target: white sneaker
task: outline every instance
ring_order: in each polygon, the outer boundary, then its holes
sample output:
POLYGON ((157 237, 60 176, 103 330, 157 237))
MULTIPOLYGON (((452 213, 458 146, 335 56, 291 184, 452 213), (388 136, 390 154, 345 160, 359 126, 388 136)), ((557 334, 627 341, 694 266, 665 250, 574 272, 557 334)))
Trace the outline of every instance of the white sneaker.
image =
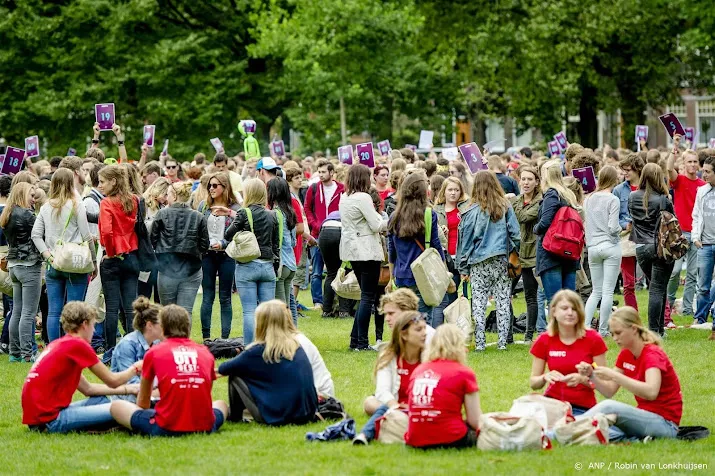
POLYGON ((382 344, 383 344, 382 340, 377 340, 375 344, 371 346, 370 346, 373 350, 378 351, 382 344))
POLYGON ((352 444, 357 446, 360 445, 368 445, 368 441, 366 437, 363 433, 359 433, 352 441, 352 444))

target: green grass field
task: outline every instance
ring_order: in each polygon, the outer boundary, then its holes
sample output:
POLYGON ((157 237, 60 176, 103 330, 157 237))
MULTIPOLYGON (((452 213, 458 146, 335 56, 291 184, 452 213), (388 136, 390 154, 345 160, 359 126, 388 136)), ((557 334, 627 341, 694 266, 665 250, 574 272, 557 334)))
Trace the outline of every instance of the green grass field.
MULTIPOLYGON (((513 453, 446 450, 427 452, 374 443, 367 447, 354 447, 348 442, 305 442, 305 431, 320 431, 326 424, 314 424, 302 427, 267 428, 252 424, 226 424, 218 434, 168 439, 152 439, 116 432, 105 435, 51 435, 30 433, 21 423, 21 389, 29 364, 10 364, 4 358, 0 363, 1 386, 0 391, 0 474, 222 474, 237 473, 260 474, 511 474, 557 474, 593 472, 625 472, 631 474, 712 474, 715 469, 715 436, 693 443, 674 441, 654 441, 648 444, 616 445, 605 447, 555 447, 550 451, 513 453), (663 468, 672 463, 707 465, 707 469, 695 470, 663 468)), ((299 321, 299 327, 319 348, 334 379, 337 395, 360 426, 368 420, 362 411, 362 399, 374 392, 372 373, 376 353, 349 353, 348 348, 352 320, 321 319, 316 311, 299 321)), ((683 425, 704 425, 715 431, 714 342, 706 340, 708 332, 680 329, 669 332, 664 347, 671 358, 680 377, 684 398, 683 425)), ((470 353, 469 364, 477 374, 483 411, 507 411, 513 399, 530 392, 528 385, 531 362, 527 346, 515 344, 502 353, 490 346, 483 354, 470 353)), ((240 303, 234 297, 233 335, 241 335, 240 303)), ((222 379, 214 384, 213 397, 227 400, 227 381, 222 379)), ((608 339, 608 363, 613 364, 618 351, 612 340, 608 339)), ((218 303, 214 313, 213 337, 219 334, 218 303)), ((515 300, 515 313, 524 310, 523 294, 515 300)), ((615 398, 634 404, 633 397, 621 391, 615 398)), ((642 310, 646 308, 647 295, 643 291, 638 295, 642 310)), ((689 324, 690 318, 676 318, 677 324, 689 324)), ((194 339, 200 341, 200 328, 194 326, 194 339)), ((309 304, 309 294, 301 294, 301 302, 309 304)), ((198 323, 199 295, 193 321, 198 323)), ((371 323, 370 339, 374 341, 374 331, 371 323)))

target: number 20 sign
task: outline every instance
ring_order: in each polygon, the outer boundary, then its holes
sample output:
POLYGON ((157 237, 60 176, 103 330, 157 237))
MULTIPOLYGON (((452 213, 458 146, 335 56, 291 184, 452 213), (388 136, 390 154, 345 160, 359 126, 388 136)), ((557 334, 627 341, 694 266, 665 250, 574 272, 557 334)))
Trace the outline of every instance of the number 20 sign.
POLYGON ((360 164, 365 165, 370 168, 375 167, 373 146, 372 141, 368 143, 359 144, 356 146, 356 150, 359 161, 360 164))

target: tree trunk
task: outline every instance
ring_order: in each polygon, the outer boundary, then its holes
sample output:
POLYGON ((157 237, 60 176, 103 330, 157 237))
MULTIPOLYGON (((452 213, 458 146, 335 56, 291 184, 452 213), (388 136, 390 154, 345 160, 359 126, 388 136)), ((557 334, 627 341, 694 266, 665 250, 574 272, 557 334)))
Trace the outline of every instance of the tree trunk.
POLYGON ((583 146, 595 149, 599 147, 598 140, 598 114, 596 102, 596 97, 597 91, 591 84, 583 84, 579 107, 580 122, 577 124, 576 129, 578 133, 578 138, 583 146))

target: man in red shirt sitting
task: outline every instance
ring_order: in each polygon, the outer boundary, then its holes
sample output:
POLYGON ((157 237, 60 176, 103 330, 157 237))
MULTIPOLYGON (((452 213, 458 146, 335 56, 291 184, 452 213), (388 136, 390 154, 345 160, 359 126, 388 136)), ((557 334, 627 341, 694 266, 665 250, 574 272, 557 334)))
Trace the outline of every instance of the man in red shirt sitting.
POLYGON ((145 354, 141 383, 136 405, 127 401, 113 401, 111 407, 111 414, 119 424, 136 432, 151 436, 176 436, 192 433, 212 433, 219 429, 228 415, 228 405, 222 401, 212 401, 212 384, 216 377, 213 356, 205 346, 197 344, 189 338, 190 320, 186 310, 176 305, 168 305, 159 312, 159 319, 165 339, 162 343, 154 346, 145 354), (161 398, 154 409, 150 409, 152 386, 155 376, 158 381, 158 387, 161 398))

